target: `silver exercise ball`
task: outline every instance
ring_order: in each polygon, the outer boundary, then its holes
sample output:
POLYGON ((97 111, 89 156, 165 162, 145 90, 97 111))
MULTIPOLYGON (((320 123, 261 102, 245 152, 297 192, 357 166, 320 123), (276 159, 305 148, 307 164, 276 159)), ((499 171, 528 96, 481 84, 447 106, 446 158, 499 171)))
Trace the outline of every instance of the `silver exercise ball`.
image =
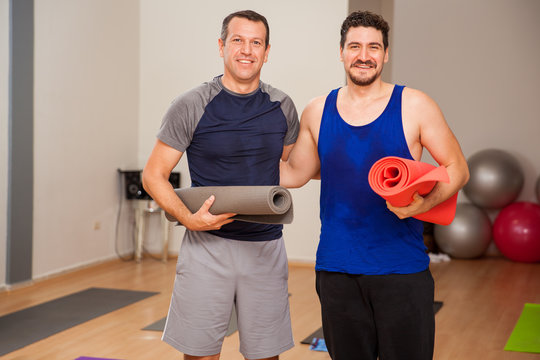
POLYGON ((472 203, 480 207, 490 209, 499 209, 513 202, 519 195, 522 189, 524 182, 524 173, 517 159, 513 156, 505 151, 494 149, 487 149, 479 152, 471 156, 467 161, 470 173, 470 178, 468 183, 464 186, 463 191, 472 203))
POLYGON ((478 257, 483 255, 489 246, 492 236, 492 228, 490 220, 488 216, 483 210, 472 204, 464 203, 457 204, 455 219, 450 225, 440 225, 436 224, 434 227, 434 233, 435 241, 441 251, 454 258, 469 259, 478 257))

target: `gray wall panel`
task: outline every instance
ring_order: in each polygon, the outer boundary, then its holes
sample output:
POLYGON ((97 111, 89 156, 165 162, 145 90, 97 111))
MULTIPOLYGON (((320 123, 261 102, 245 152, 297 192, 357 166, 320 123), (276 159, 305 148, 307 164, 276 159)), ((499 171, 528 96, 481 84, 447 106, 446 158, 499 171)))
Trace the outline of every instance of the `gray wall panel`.
POLYGON ((34 0, 10 0, 10 83, 9 98, 10 112, 9 116, 8 193, 7 255, 6 264, 6 283, 11 284, 31 280, 32 276, 33 198, 33 120, 34 50, 34 0))

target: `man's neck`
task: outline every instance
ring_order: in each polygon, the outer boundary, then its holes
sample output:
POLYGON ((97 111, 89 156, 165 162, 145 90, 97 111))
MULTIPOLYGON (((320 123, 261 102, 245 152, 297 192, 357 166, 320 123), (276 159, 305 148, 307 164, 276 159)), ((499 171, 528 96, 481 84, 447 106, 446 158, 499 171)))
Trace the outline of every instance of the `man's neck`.
POLYGON ((367 85, 357 85, 348 79, 345 93, 347 98, 354 102, 355 101, 369 101, 372 99, 378 98, 385 95, 390 87, 392 87, 392 84, 386 83, 379 78, 371 84, 367 85))
POLYGON ((258 77, 252 80, 246 81, 240 81, 225 73, 221 79, 222 85, 228 90, 235 93, 242 94, 248 94, 256 90, 259 86, 260 78, 258 77))
POLYGON ((347 85, 348 93, 352 96, 361 98, 368 97, 376 96, 382 92, 385 87, 385 83, 379 78, 372 83, 368 85, 359 85, 355 84, 348 78, 347 85))

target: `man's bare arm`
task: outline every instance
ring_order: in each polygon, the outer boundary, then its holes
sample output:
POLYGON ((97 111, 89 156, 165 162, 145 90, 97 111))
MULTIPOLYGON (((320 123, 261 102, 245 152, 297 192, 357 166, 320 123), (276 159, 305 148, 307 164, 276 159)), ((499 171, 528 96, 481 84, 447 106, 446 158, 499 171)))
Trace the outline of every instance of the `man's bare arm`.
POLYGON ((176 194, 172 186, 168 180, 172 169, 176 166, 183 154, 159 140, 158 139, 143 171, 142 180, 144 188, 148 193, 159 205, 164 210, 173 216, 188 229, 196 231, 217 230, 222 226, 233 221, 230 217, 236 214, 228 214, 213 215, 208 211, 214 201, 213 196, 206 200, 199 210, 194 214, 189 210, 176 194))
MULTIPOLYGON (((423 197, 416 194, 412 203, 405 207, 394 207, 387 202, 387 207, 400 218, 411 217, 428 211, 432 208, 451 197, 465 185, 469 178, 469 173, 467 163, 457 140, 446 122, 442 113, 437 104, 425 94, 416 90, 408 89, 404 94, 404 115, 418 126, 418 142, 417 146, 426 148, 438 164, 446 167, 450 179, 450 183, 439 182, 427 196, 423 197)), ((417 152, 413 143, 412 152, 417 152)), ((421 155, 421 148, 417 149, 421 155)))
POLYGON ((289 144, 291 145, 285 145, 283 148, 283 150, 281 158, 282 161, 287 161, 290 154, 294 146, 294 144, 289 144))
POLYGON ((313 99, 307 106, 301 115, 300 128, 298 138, 291 151, 287 161, 280 162, 280 185, 290 188, 297 188, 302 186, 319 173, 320 165, 317 149, 317 143, 315 139, 317 138, 324 104, 324 97, 313 99))

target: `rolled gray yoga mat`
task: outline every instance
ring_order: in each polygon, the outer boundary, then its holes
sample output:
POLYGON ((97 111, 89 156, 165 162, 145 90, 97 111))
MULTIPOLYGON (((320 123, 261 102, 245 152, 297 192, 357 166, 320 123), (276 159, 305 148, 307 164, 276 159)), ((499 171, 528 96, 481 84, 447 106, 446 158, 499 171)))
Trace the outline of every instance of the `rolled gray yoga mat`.
MULTIPOLYGON (((293 219, 293 214, 292 197, 290 193, 287 189, 280 186, 211 186, 207 187, 195 187, 175 189, 176 193, 189 210, 193 213, 198 211, 206 199, 213 195, 215 196, 215 200, 210 209, 210 213, 215 215, 225 213, 237 213, 232 219, 248 222, 268 224, 290 224, 293 219)), ((169 221, 175 222, 178 220, 166 212, 166 216, 169 221)))

